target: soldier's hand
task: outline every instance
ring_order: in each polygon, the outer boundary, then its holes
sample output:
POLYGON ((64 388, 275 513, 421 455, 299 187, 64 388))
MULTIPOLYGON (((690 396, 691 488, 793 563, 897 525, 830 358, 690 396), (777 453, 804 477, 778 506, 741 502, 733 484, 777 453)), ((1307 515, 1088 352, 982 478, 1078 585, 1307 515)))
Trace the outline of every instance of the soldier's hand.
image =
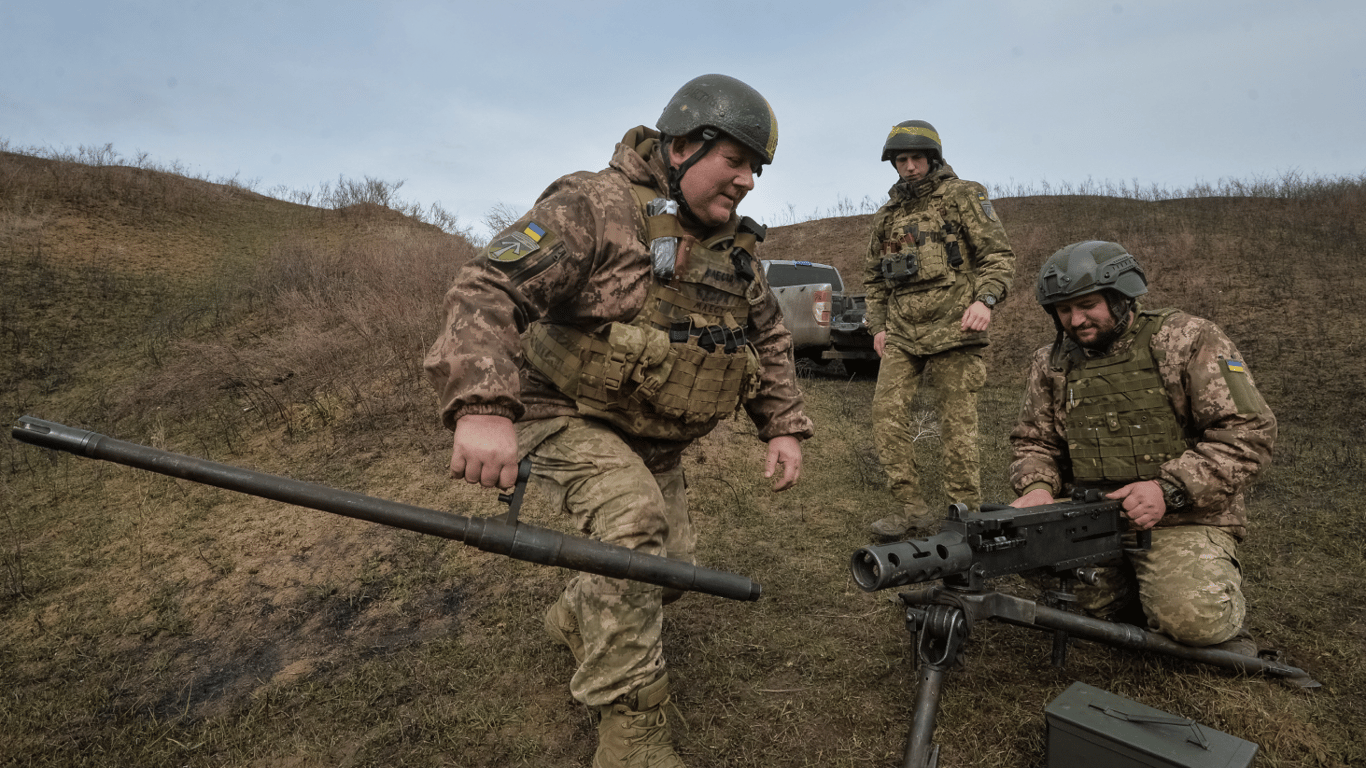
POLYGON ((456 424, 450 468, 451 476, 488 487, 510 488, 515 484, 518 470, 517 439, 512 420, 503 416, 470 414, 461 417, 456 424))
POLYGON ((1132 483, 1108 494, 1107 498, 1121 500, 1125 514, 1139 531, 1150 529, 1165 516, 1166 507, 1161 487, 1155 480, 1132 483))
POLYGON ((987 330, 991 322, 993 311, 981 301, 974 301, 965 311, 959 328, 964 332, 978 332, 987 330))
POLYGON ((792 487, 798 482, 801 473, 802 457, 800 442, 794 435, 784 435, 769 440, 764 478, 773 477, 779 464, 783 466, 782 475, 774 482, 773 491, 779 492, 792 487))
POLYGON ((886 341, 886 332, 882 331, 874 335, 873 340, 873 345, 875 350, 879 357, 883 357, 886 341))
POLYGON ((1037 488, 1019 497, 1010 503, 1010 507, 1021 508, 1053 504, 1055 500, 1050 490, 1042 488, 1037 488))

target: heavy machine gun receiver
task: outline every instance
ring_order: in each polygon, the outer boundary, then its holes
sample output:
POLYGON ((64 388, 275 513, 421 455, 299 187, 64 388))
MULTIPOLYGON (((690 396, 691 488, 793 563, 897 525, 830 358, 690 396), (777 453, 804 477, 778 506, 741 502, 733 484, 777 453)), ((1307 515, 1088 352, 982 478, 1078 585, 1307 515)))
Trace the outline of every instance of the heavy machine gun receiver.
MULTIPOLYGON (((1029 508, 1016 508, 1003 505, 984 504, 980 513, 969 513, 965 505, 953 504, 939 534, 927 539, 910 540, 861 548, 851 558, 851 571, 856 583, 867 592, 940 579, 953 586, 979 590, 989 578, 1042 569, 1060 577, 1075 568, 1119 556, 1124 550, 1123 535, 1128 527, 1120 501, 1108 499, 1097 489, 1077 493, 1073 500, 1029 508)), ((1137 535, 1137 548, 1149 548, 1152 533, 1141 530, 1137 535)))

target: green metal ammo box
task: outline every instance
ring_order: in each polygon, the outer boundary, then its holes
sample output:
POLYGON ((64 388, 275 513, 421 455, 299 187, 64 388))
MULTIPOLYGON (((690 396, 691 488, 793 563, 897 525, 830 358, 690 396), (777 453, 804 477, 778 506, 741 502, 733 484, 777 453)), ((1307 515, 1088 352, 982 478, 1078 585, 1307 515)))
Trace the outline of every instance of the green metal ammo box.
POLYGON ((1258 745, 1200 725, 1079 682, 1075 682, 1044 709, 1047 731, 1046 768, 1089 768, 1093 766, 1108 768, 1246 768, 1252 764, 1258 745))

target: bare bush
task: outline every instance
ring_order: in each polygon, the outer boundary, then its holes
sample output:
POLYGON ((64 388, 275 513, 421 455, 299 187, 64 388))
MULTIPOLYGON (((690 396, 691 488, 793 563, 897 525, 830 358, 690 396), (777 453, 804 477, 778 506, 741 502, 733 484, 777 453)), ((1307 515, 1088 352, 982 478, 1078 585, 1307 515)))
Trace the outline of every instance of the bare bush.
POLYGON ((483 223, 490 236, 496 235, 511 227, 520 219, 523 214, 511 205, 500 201, 491 208, 484 214, 483 223))
POLYGON ((302 238, 292 238, 272 248, 257 272, 248 279, 246 294, 260 315, 269 319, 270 331, 238 341, 189 339, 171 344, 172 363, 152 376, 128 408, 155 401, 183 416, 206 409, 206 402, 227 394, 252 418, 295 431, 345 416, 352 419, 404 413, 412 415, 431 406, 420 363, 441 321, 441 298, 452 279, 454 269, 472 254, 472 247, 460 238, 409 236, 397 232, 349 240, 337 247, 302 238))

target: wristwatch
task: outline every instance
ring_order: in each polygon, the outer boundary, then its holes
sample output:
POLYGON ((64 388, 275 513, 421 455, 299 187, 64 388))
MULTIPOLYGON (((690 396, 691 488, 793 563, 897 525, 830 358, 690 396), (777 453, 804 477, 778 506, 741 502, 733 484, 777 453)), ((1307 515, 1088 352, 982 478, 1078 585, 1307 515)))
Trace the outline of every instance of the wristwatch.
POLYGON ((997 297, 990 293, 981 295, 978 300, 985 304, 988 309, 994 309, 997 302, 997 297))
POLYGON ((1168 510, 1178 510, 1187 506, 1189 502, 1188 496, 1185 490, 1178 485, 1165 479, 1159 478, 1156 481, 1161 489, 1164 502, 1168 510))

